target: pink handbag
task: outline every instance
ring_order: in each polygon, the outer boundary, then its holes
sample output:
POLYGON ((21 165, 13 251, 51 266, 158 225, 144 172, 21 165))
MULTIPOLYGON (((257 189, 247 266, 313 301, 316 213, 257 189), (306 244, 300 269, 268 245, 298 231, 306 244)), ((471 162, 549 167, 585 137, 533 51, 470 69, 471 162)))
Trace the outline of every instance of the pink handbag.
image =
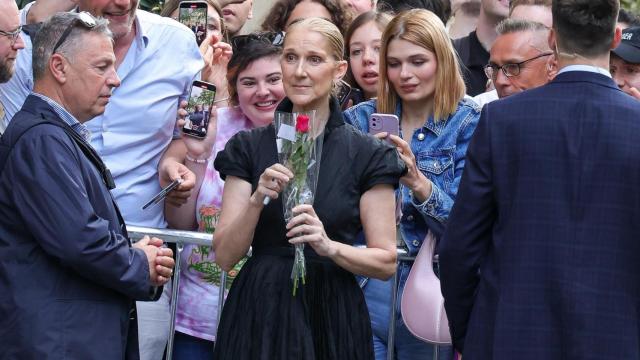
POLYGON ((433 259, 436 240, 430 230, 426 236, 412 267, 404 288, 401 301, 401 312, 404 323, 412 334, 423 341, 434 344, 442 345, 451 344, 451 340, 448 322, 444 307, 444 301, 440 287, 440 282, 433 270, 433 259))

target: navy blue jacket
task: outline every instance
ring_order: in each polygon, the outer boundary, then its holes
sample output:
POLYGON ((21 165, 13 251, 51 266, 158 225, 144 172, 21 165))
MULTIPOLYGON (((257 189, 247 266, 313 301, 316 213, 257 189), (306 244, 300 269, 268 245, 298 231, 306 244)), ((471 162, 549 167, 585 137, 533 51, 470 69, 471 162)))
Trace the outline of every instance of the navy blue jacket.
POLYGON ((574 71, 560 74, 550 84, 486 105, 468 149, 465 168, 456 200, 440 248, 441 284, 455 347, 463 351, 464 360, 519 359, 537 360, 640 359, 640 102, 621 92, 610 78, 597 73, 574 71))
POLYGON ((111 196, 96 166, 86 157, 77 144, 60 126, 45 124, 35 126, 26 131, 11 148, 22 125, 40 117, 67 127, 44 101, 34 96, 29 96, 20 112, 16 114, 0 141, 0 152, 10 152, 0 176, 0 359, 137 359, 135 321, 130 321, 134 299, 150 300, 151 292, 147 258, 142 250, 132 248, 121 227, 111 196))

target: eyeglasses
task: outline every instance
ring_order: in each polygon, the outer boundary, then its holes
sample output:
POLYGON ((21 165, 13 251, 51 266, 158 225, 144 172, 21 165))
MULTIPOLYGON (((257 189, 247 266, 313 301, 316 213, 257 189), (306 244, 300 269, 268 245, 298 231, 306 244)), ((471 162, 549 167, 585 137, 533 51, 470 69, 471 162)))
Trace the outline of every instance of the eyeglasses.
POLYGON ((13 46, 14 46, 22 30, 22 26, 19 26, 16 30, 9 32, 4 31, 0 30, 0 35, 6 36, 10 38, 10 45, 13 46))
POLYGON ((96 26, 97 24, 96 18, 87 12, 83 12, 85 11, 75 14, 76 18, 72 21, 62 34, 53 49, 52 54, 56 53, 58 49, 64 42, 68 37, 73 29, 77 24, 82 24, 85 28, 90 29, 96 26))
POLYGON ((550 51, 549 53, 543 53, 531 58, 518 63, 510 63, 499 66, 495 64, 487 64, 484 68, 485 73, 488 78, 494 80, 496 79, 498 74, 498 70, 502 70, 503 74, 507 77, 514 77, 519 75, 524 64, 542 57, 553 55, 550 51))
POLYGON ((285 33, 283 32, 263 32, 261 33, 255 33, 244 35, 235 36, 231 40, 232 49, 234 53, 241 50, 246 47, 249 43, 254 42, 261 42, 268 45, 269 44, 276 46, 282 46, 284 41, 285 33))

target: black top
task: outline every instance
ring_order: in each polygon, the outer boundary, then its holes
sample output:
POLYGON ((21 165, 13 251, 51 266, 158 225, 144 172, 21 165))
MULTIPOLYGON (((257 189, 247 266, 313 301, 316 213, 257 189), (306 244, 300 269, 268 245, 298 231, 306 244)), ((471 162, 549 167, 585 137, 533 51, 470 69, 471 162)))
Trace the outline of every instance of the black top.
POLYGON ((486 91, 487 78, 484 72, 484 67, 488 64, 490 56, 489 52, 484 48, 478 39, 475 30, 468 35, 468 36, 454 40, 453 43, 461 61, 463 77, 467 88, 467 94, 471 96, 475 96, 486 91))
MULTIPOLYGON (((328 236, 333 240, 352 244, 357 234, 362 230, 359 203, 362 194, 377 184, 390 184, 396 187, 405 167, 398 157, 395 149, 372 137, 362 133, 349 125, 345 125, 337 99, 332 99, 330 106, 331 114, 326 127, 321 161, 320 174, 314 204, 314 209, 323 223, 328 236)), ((230 174, 252 183, 252 192, 257 188, 259 178, 266 168, 278 162, 274 126, 268 126, 238 133, 229 140, 224 150, 219 153, 215 161, 215 167, 223 179, 230 174)), ((285 225, 281 199, 270 202, 263 210, 256 227, 253 243, 254 251, 266 246, 289 247, 286 237, 285 225)), ((278 111, 291 112, 292 103, 286 98, 278 107, 278 111)))

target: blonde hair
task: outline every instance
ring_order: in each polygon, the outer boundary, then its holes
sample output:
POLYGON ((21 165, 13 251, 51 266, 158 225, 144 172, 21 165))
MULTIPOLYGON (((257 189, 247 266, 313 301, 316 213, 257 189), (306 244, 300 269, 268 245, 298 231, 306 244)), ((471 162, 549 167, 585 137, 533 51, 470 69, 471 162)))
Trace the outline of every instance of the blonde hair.
POLYGON ((460 70, 458 58, 451 41, 448 36, 443 23, 434 13, 423 9, 413 9, 398 14, 389 24, 383 33, 380 54, 380 77, 378 91, 377 110, 382 113, 395 113, 398 99, 398 95, 395 89, 389 84, 387 69, 387 55, 390 42, 397 39, 402 39, 424 48, 434 53, 437 63, 434 96, 434 121, 443 120, 456 111, 459 101, 464 97, 466 90, 460 70))
POLYGON ((300 30, 311 31, 318 33, 326 39, 329 45, 329 54, 337 61, 341 61, 345 58, 343 57, 345 44, 342 34, 336 25, 325 19, 317 17, 312 17, 299 20, 292 23, 288 28, 287 34, 285 37, 285 43, 286 41, 287 35, 291 33, 299 28, 300 30))

